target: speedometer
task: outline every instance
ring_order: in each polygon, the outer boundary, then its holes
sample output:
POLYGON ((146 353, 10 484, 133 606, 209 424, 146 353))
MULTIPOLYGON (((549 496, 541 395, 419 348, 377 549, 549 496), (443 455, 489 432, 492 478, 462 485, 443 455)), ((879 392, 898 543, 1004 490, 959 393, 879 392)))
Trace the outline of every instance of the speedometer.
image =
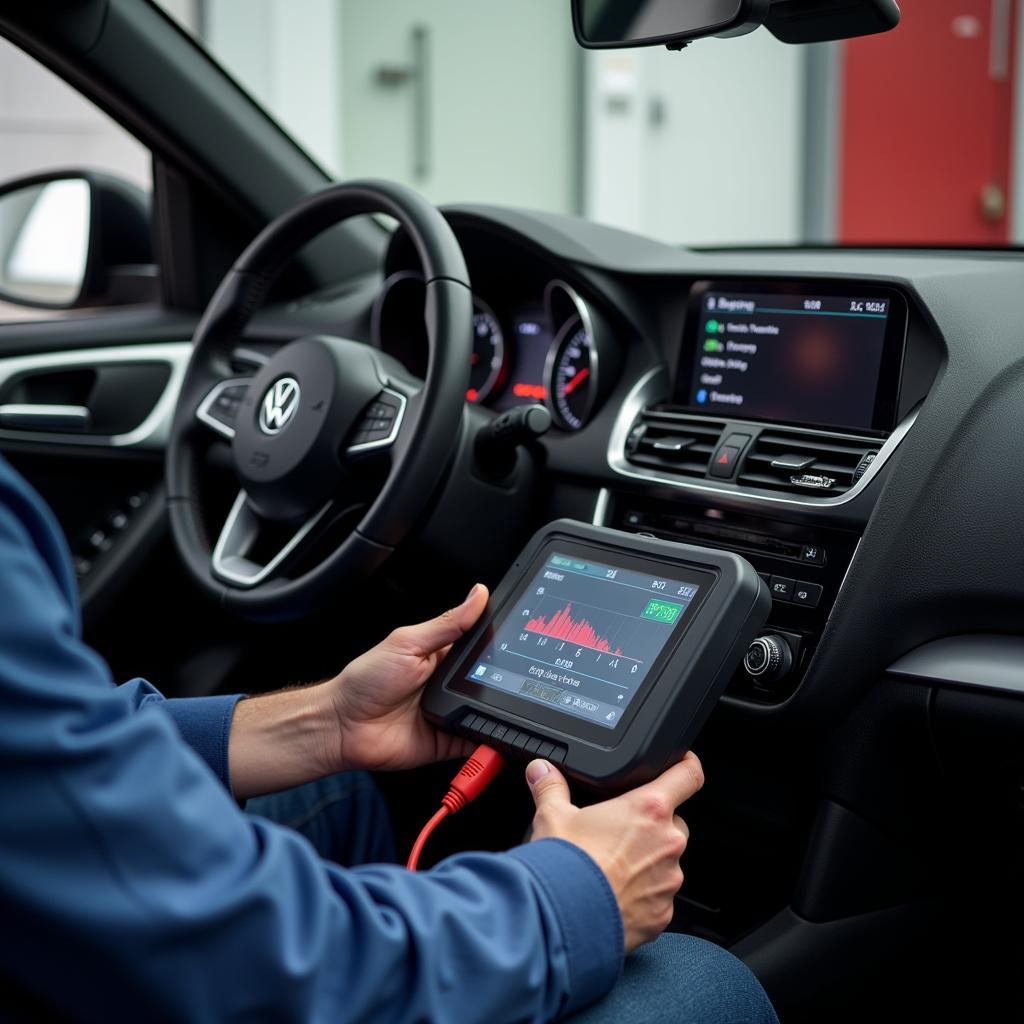
POLYGON ((565 324, 553 343, 549 362, 548 389, 550 407, 555 420, 565 429, 578 430, 586 424, 597 394, 597 354, 591 334, 581 318, 575 317, 565 324))

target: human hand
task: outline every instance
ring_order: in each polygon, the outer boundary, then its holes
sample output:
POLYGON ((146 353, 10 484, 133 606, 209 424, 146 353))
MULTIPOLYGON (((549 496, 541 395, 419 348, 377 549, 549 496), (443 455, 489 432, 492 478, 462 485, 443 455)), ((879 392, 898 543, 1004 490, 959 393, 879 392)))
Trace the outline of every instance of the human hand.
POLYGON ((476 584, 462 604, 427 622, 396 629, 380 643, 356 659, 324 686, 338 725, 337 749, 327 755, 336 759, 333 770, 368 769, 398 770, 469 755, 476 744, 436 729, 424 719, 419 708, 422 689, 455 640, 474 625, 486 606, 489 591, 483 584, 476 584))
POLYGON ((571 842, 587 852, 606 875, 615 894, 623 919, 626 953, 658 937, 671 922, 675 896, 684 881, 679 860, 685 850, 689 834, 685 821, 674 812, 678 806, 696 793, 704 783, 700 760, 691 752, 653 781, 616 798, 581 809, 572 804, 565 777, 547 761, 533 760, 527 767, 527 777, 536 806, 532 839, 555 837, 571 842))

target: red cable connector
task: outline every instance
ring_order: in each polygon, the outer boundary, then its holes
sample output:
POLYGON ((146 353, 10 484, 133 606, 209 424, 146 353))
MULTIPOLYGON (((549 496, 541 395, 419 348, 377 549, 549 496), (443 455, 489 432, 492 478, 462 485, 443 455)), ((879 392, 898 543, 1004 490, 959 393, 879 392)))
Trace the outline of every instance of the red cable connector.
POLYGON ((426 842, 441 821, 461 810, 480 795, 500 772, 505 764, 504 758, 496 751, 486 745, 480 744, 453 779, 439 809, 422 829, 412 849, 406 865, 409 870, 417 870, 419 859, 426 842))

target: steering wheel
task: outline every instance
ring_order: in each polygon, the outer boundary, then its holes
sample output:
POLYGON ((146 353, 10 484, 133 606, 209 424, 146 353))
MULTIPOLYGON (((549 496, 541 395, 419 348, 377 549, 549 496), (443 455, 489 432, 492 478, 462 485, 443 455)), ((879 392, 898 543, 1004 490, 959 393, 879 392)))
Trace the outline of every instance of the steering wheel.
POLYGON ((176 547, 195 582, 223 604, 252 619, 283 619, 307 613, 327 590, 364 579, 392 553, 425 509, 456 445, 460 432, 471 357, 472 301, 465 261, 453 232, 439 212, 416 192, 394 183, 367 180, 331 186, 303 200, 266 227, 247 247, 219 285, 200 321, 172 423, 166 460, 169 519, 176 547), (282 268, 307 242, 350 216, 383 213, 398 221, 414 243, 426 281, 425 316, 430 358, 425 382, 410 376, 399 363, 366 344, 325 334, 302 336, 281 347, 254 377, 231 376, 230 352, 282 268), (209 497, 201 491, 199 468, 210 443, 228 441, 239 491, 213 545, 208 539, 209 497), (336 545, 328 532, 351 518, 359 520, 336 545))

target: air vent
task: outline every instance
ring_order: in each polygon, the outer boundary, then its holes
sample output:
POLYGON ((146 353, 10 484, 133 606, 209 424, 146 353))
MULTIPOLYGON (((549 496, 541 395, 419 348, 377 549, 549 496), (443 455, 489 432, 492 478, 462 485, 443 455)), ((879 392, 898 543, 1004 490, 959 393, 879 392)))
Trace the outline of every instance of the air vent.
POLYGON ((653 467, 683 476, 704 477, 712 455, 717 446, 722 429, 722 422, 691 416, 675 411, 670 406, 653 406, 643 411, 631 429, 626 445, 626 455, 629 462, 636 465, 653 467))
POLYGON ((742 486, 783 491, 806 496, 836 496, 848 491, 860 478, 877 455, 877 443, 798 432, 786 432, 767 430, 760 434, 744 460, 737 481, 742 486))

